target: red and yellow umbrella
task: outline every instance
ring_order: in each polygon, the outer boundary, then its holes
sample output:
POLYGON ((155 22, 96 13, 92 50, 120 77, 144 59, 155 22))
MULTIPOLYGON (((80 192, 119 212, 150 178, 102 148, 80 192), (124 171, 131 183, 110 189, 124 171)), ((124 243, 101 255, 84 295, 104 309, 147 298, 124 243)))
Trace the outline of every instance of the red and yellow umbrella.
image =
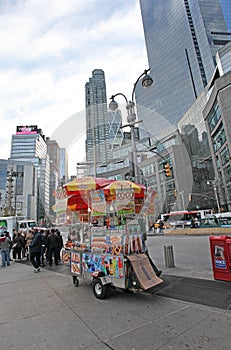
POLYGON ((116 191, 119 190, 127 190, 132 189, 135 195, 135 198, 143 198, 145 194, 146 187, 143 185, 132 182, 128 180, 116 180, 104 187, 103 190, 105 193, 107 199, 110 200, 116 195, 116 191))
POLYGON ((65 190, 68 197, 67 204, 69 209, 73 210, 71 211, 87 212, 89 205, 90 190, 91 191, 100 189, 109 184, 115 180, 109 180, 105 178, 83 177, 85 178, 76 178, 70 182, 64 185, 65 190))
POLYGON ((109 180, 105 178, 83 177, 85 178, 76 178, 70 182, 64 185, 65 190, 66 188, 66 192, 68 195, 74 193, 86 191, 90 191, 94 189, 99 189, 109 184, 114 180, 109 180))

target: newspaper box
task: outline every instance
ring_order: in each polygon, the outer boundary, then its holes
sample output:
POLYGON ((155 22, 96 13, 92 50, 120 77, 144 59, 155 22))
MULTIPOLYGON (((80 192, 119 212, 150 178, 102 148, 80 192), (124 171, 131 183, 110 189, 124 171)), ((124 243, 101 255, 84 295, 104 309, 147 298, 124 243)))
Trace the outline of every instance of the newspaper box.
POLYGON ((214 279, 219 280, 227 281, 231 281, 231 238, 230 236, 226 236, 222 235, 224 236, 210 236, 210 248, 212 263, 214 279))

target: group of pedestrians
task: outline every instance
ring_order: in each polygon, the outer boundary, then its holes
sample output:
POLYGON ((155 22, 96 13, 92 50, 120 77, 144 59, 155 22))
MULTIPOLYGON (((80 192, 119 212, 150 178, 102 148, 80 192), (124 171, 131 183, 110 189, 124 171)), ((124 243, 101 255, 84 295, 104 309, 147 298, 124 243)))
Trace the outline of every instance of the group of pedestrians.
POLYGON ((47 260, 52 267, 54 261, 55 265, 57 265, 61 262, 61 251, 63 247, 63 238, 59 230, 53 228, 50 230, 38 229, 34 229, 34 235, 32 240, 29 245, 29 249, 30 261, 34 267, 34 272, 39 272, 41 266, 44 267, 47 260))
POLYGON ((51 267, 53 264, 58 265, 61 261, 61 251, 63 247, 63 239, 61 234, 59 230, 53 228, 51 229, 35 228, 26 233, 18 232, 14 229, 12 240, 8 232, 1 233, 0 241, 0 245, 2 261, 1 267, 10 266, 11 256, 11 249, 12 251, 12 256, 14 261, 20 261, 24 258, 29 259, 32 264, 34 268, 34 272, 40 272, 40 267, 44 267, 47 261, 51 267))
POLYGON ((63 247, 63 239, 61 234, 59 230, 53 228, 50 230, 38 229, 34 229, 34 233, 33 238, 29 246, 29 251, 30 261, 34 268, 34 272, 39 272, 41 266, 44 267, 45 265, 45 261, 48 261, 51 267, 54 261, 57 266, 61 260, 61 251, 63 247))

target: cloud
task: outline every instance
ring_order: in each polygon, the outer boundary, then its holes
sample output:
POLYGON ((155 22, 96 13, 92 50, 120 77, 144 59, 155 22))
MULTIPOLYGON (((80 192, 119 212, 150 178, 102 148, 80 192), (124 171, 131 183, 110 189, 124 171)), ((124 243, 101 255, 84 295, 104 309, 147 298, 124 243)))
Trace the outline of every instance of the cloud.
POLYGON ((0 67, 0 114, 2 123, 0 141, 2 153, 1 158, 9 158, 11 135, 16 131, 16 126, 22 124, 31 125, 36 124, 41 128, 46 136, 50 136, 63 121, 78 112, 84 111, 85 103, 85 85, 95 68, 102 68, 105 73, 108 97, 119 91, 129 95, 136 79, 147 66, 142 24, 138 0, 132 0, 111 2, 107 0, 77 0, 48 0, 1 0, 0 5, 0 40, 1 44, 0 67))

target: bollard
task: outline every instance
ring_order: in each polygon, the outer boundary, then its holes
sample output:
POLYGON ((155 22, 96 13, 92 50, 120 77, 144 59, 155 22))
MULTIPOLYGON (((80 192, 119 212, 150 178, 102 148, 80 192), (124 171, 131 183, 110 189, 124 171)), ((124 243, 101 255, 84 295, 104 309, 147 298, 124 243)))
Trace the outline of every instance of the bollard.
POLYGON ((175 267, 174 262, 173 246, 164 246, 165 263, 166 267, 170 268, 175 267))

